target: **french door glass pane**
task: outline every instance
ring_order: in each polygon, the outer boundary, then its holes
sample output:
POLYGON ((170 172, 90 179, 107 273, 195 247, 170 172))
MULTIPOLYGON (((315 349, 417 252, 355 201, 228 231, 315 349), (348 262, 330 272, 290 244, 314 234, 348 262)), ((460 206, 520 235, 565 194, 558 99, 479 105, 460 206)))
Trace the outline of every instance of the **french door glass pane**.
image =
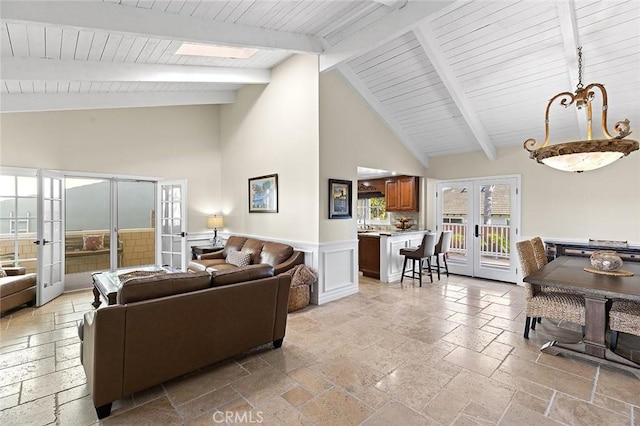
POLYGON ((110 201, 111 193, 109 180, 78 177, 66 177, 65 182, 65 214, 66 218, 65 241, 65 274, 80 273, 86 274, 89 281, 91 272, 110 269, 110 201))
POLYGON ((449 252, 449 261, 455 263, 467 263, 468 259, 467 245, 468 223, 469 192, 467 186, 453 186, 443 188, 442 193, 442 231, 452 230, 451 250, 449 252))
POLYGON ((4 266, 24 266, 29 273, 36 271, 37 246, 33 244, 36 238, 37 228, 37 179, 34 171, 34 176, 19 176, 11 174, 0 175, 0 263, 4 266))
POLYGON ((481 254, 480 263, 481 267, 509 270, 510 266, 510 214, 511 210, 510 201, 510 185, 506 184, 481 185, 479 212, 481 220, 480 231, 481 240, 480 245, 481 254))
POLYGON ((118 191, 118 205, 117 223, 119 244, 118 251, 118 268, 155 264, 155 197, 156 191, 154 182, 138 181, 117 181, 118 191))

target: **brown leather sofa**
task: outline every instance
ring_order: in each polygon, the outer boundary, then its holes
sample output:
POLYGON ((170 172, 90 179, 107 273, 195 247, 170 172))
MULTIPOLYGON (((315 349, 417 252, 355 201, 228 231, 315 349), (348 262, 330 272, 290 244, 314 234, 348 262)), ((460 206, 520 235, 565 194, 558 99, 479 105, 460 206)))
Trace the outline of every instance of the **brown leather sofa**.
POLYGON ((36 291, 36 273, 31 273, 27 274, 25 267, 10 267, 2 269, 7 273, 7 277, 0 277, 0 315, 8 311, 24 304, 32 305, 35 303, 36 291))
POLYGON ((193 271, 206 271, 214 275, 222 271, 241 268, 246 268, 246 266, 236 266, 227 262, 229 253, 233 251, 237 251, 249 254, 251 265, 265 263, 271 265, 274 269, 275 275, 281 274, 299 264, 304 264, 304 253, 293 249, 290 245, 279 243, 238 236, 231 236, 228 239, 223 250, 221 251, 199 255, 197 260, 193 260, 189 262, 188 270, 193 271))
POLYGON ((275 276, 270 265, 252 265, 243 271, 225 271, 214 277, 206 272, 186 272, 131 279, 124 282, 117 296, 118 303, 86 313, 79 329, 81 341, 81 359, 98 418, 104 418, 110 414, 112 402, 126 396, 270 342, 275 348, 281 347, 285 333, 291 276, 287 275, 275 276))

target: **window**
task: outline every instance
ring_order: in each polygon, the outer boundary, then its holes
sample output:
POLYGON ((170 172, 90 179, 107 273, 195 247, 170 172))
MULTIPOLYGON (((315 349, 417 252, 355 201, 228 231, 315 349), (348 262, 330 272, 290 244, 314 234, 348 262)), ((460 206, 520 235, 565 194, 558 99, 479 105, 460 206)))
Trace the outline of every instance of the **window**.
POLYGON ((357 223, 360 225, 390 225, 390 218, 386 211, 386 202, 384 197, 376 197, 378 198, 362 199, 358 199, 357 206, 357 223))

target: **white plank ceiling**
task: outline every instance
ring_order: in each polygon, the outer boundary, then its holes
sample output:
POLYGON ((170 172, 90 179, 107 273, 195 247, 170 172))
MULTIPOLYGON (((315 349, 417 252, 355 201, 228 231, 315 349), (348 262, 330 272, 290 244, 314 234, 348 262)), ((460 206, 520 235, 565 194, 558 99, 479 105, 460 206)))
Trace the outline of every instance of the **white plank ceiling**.
MULTIPOLYGON (((567 0, 547 1, 485 0, 433 1, 403 0, 245 0, 225 1, 201 0, 0 1, 0 111, 7 112, 170 105, 233 103, 238 89, 247 84, 268 84, 272 68, 298 52, 319 55, 321 72, 336 69, 391 130, 426 166, 429 157, 481 150, 492 160, 498 147, 520 145, 529 137, 544 139, 544 110, 549 99, 558 92, 575 90, 577 79, 577 46, 584 46, 584 83, 603 82, 609 94, 609 131, 616 121, 628 118, 637 130, 640 125, 640 0, 567 0), (260 50, 250 59, 208 58, 175 54, 183 42, 254 47, 260 50)), ((550 118, 551 142, 585 137, 585 119, 572 108, 555 107, 550 118)), ((600 100, 596 102, 594 126, 599 127, 600 100)))

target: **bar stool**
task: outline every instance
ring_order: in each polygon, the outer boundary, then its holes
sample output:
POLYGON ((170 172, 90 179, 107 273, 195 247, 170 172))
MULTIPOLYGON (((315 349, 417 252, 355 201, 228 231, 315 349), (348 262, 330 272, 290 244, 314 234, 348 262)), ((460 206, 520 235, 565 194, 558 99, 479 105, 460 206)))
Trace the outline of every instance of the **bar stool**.
POLYGON ((442 268, 446 272, 446 276, 449 277, 448 265, 446 258, 446 254, 450 249, 452 237, 453 232, 449 230, 441 232, 440 237, 436 245, 434 254, 436 262, 436 265, 438 280, 440 280, 440 272, 442 268), (443 264, 441 267, 440 260, 441 256, 443 260, 443 264))
POLYGON ((419 247, 409 248, 404 248, 400 250, 400 255, 405 256, 403 266, 401 280, 401 284, 405 276, 412 279, 419 278, 420 288, 422 285, 422 277, 423 261, 426 257, 427 263, 427 267, 431 281, 433 283, 433 277, 431 267, 430 258, 434 255, 435 251, 436 238, 437 234, 433 233, 425 233, 421 244, 419 247), (405 272, 408 258, 412 260, 412 264, 411 275, 406 275, 405 272), (417 259, 419 266, 416 272, 415 265, 417 259))

